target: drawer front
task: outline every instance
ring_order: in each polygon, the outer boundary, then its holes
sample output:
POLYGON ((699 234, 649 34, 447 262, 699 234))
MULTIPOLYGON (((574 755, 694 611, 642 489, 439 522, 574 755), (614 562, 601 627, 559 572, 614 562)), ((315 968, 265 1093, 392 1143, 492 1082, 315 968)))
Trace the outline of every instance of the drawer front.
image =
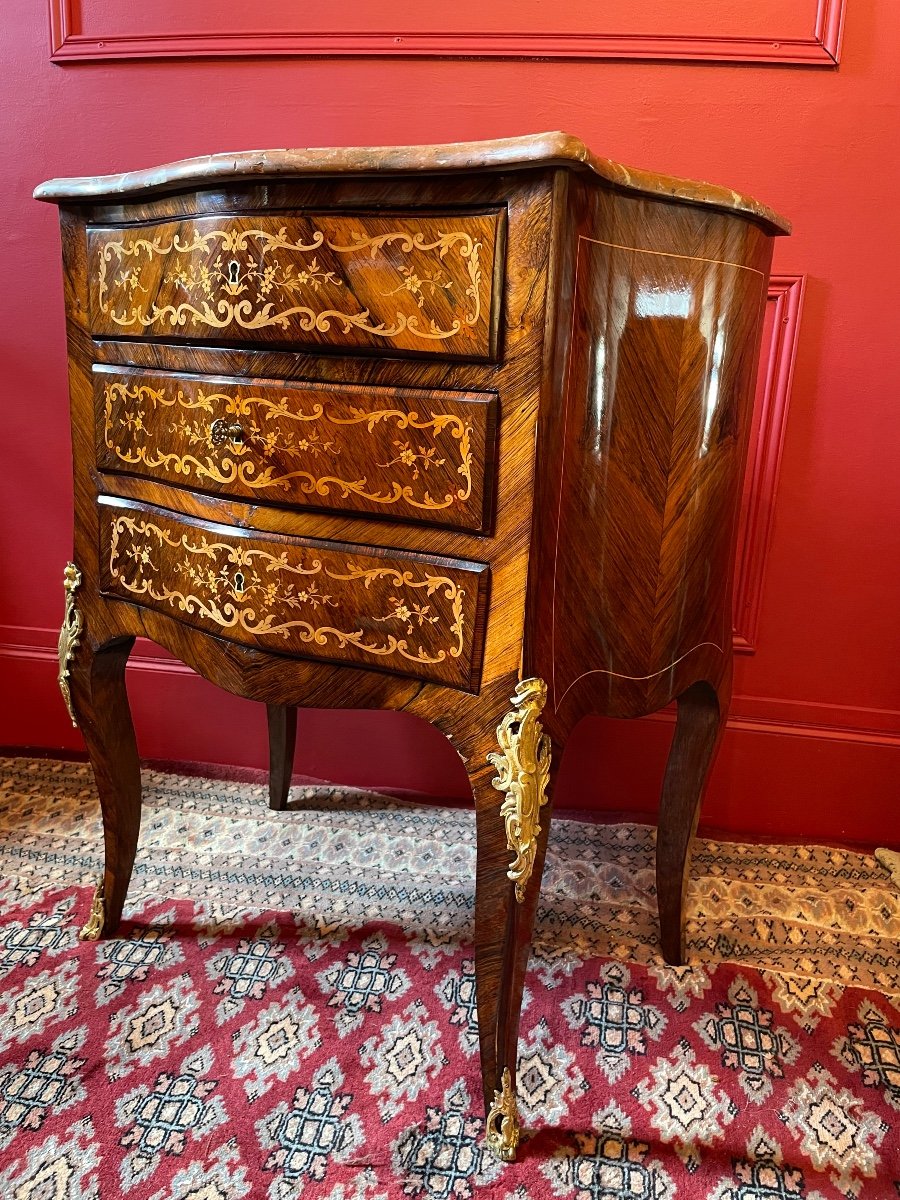
POLYGON ((472 691, 477 690, 483 646, 489 568, 482 564, 331 542, 264 535, 191 519, 161 509, 100 498, 101 591, 163 613, 205 631, 249 646, 294 656, 383 669, 472 691))
POLYGON ((500 211, 421 216, 402 213, 354 214, 339 212, 201 218, 127 227, 90 227, 88 233, 91 328, 95 335, 326 346, 390 354, 399 351, 478 359, 495 358, 499 291, 493 282, 499 253, 500 211))
POLYGON ((99 469, 152 478, 219 495, 264 500, 312 508, 380 514, 475 531, 486 529, 496 426, 497 397, 477 393, 305 384, 163 373, 94 366, 94 389, 98 428, 97 453, 99 469))

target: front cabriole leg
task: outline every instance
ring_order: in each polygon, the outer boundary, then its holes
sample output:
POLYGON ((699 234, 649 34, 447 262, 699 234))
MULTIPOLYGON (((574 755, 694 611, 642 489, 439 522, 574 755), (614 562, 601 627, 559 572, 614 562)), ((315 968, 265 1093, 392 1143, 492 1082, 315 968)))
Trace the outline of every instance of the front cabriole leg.
POLYGON ((79 649, 71 668, 72 699, 79 726, 85 741, 101 805, 104 840, 104 872, 94 894, 89 918, 81 932, 83 940, 95 940, 102 936, 114 934, 118 926, 133 868, 139 833, 141 809, 141 786, 140 765, 125 683, 125 667, 135 638, 127 637, 96 648, 88 640, 79 649))
POLYGON ((84 737, 101 804, 104 838, 105 868, 93 894, 89 916, 79 935, 84 940, 95 940, 117 929, 133 867, 140 824, 141 794, 140 767, 125 683, 125 666, 135 638, 127 636, 97 647, 86 634, 86 622, 76 603, 76 594, 83 577, 74 563, 68 563, 64 573, 65 609, 59 640, 59 686, 70 717, 84 737))
POLYGON ((491 780, 483 771, 472 775, 478 825, 478 847, 476 889, 476 970, 483 1081, 485 1091, 487 1148, 502 1162, 514 1161, 520 1138, 515 1086, 519 1021, 523 987, 549 824, 541 821, 541 810, 548 801, 552 758, 550 738, 543 733, 540 718, 548 693, 544 681, 533 677, 519 683, 512 698, 513 710, 506 714, 497 729, 499 749, 486 757, 496 773, 491 780), (499 814, 489 788, 504 794, 499 814))

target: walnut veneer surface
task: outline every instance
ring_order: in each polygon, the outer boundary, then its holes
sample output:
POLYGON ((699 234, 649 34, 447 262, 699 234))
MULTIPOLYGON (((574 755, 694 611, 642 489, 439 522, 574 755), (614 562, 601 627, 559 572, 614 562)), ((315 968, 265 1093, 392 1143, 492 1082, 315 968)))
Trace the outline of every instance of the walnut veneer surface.
POLYGON ((60 204, 75 477, 75 541, 60 648, 60 686, 87 743, 103 810, 107 861, 85 936, 113 933, 119 921, 137 846, 141 804, 139 766, 123 674, 135 636, 151 637, 217 685, 268 704, 273 806, 285 804, 299 706, 403 709, 432 722, 452 740, 469 772, 477 812, 476 977, 488 1143, 501 1158, 513 1158, 518 1138, 514 1085, 519 1012, 558 763, 571 729, 587 713, 636 718, 678 699, 678 720, 661 798, 657 868, 663 953, 681 960, 681 907, 689 847, 705 782, 726 717, 731 679, 731 583, 737 514, 773 236, 789 226, 763 205, 725 189, 657 176, 596 158, 575 138, 550 135, 438 147, 277 151, 215 156, 128 175, 48 182, 35 195, 60 204))

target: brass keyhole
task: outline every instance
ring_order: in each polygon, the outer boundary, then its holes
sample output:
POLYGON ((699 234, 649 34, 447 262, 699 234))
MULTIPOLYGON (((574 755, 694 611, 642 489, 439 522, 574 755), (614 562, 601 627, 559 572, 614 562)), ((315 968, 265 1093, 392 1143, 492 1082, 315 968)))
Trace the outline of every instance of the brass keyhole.
POLYGON ((228 262, 228 283, 234 285, 239 283, 240 264, 235 259, 228 262))
POLYGON ((236 422, 230 424, 222 418, 218 418, 210 425, 209 436, 212 446, 220 446, 229 441, 238 444, 244 444, 245 433, 241 425, 236 422))
POLYGON ((239 595, 242 594, 245 588, 245 579, 241 571, 237 571, 234 577, 234 592, 239 595))

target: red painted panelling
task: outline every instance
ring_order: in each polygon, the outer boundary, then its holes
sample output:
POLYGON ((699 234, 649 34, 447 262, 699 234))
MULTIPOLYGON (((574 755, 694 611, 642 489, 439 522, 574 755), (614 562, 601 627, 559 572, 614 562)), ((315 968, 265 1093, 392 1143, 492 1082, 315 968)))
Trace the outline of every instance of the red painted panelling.
MULTIPOLYGON (((62 610, 61 571, 71 549, 71 498, 63 310, 55 210, 30 201, 31 187, 48 176, 119 170, 230 148, 454 140, 567 127, 599 153, 654 169, 710 179, 753 193, 793 219, 796 233, 776 244, 770 371, 761 383, 756 480, 746 506, 744 565, 738 576, 737 635, 756 650, 738 658, 733 718, 704 812, 706 823, 734 831, 900 843, 900 672, 900 504, 897 305, 898 253, 895 229, 900 14, 892 0, 850 1, 840 68, 636 62, 441 61, 411 58, 309 60, 278 57, 51 64, 45 11, 31 0, 6 0, 0 56, 0 154, 4 170, 0 448, 0 672, 0 744, 79 747, 56 693, 52 641, 62 610), (802 322, 795 322, 802 275, 806 277, 802 322)), ((261 766, 265 762, 264 714, 142 650, 145 659, 129 672, 142 749, 147 756, 261 766)), ((302 716, 297 769, 310 775, 447 795, 463 787, 453 752, 433 730, 391 715, 307 713, 302 716)), ((567 807, 653 812, 670 721, 588 722, 578 733, 565 763, 559 803, 567 807)), ((775 11, 772 5, 699 1, 652 10, 690 14, 712 37, 727 17, 731 37, 775 11)), ((165 7, 107 5, 103 10, 143 38, 165 7)), ((524 31, 520 15, 539 11, 504 1, 489 9, 496 33, 481 44, 489 55, 499 30, 524 31)), ((380 9, 357 1, 341 9, 341 29, 371 29, 380 9)), ((203 38, 249 9, 210 4, 198 28, 203 38)), ((832 22, 841 6, 799 2, 783 10, 832 22)), ((640 36, 666 32, 648 22, 653 5, 626 7, 649 15, 640 36)), ((84 32, 102 41, 102 26, 84 24, 84 32)), ((826 44, 826 28, 807 36, 826 44)))
POLYGON ((755 652, 767 552, 774 524, 776 494, 800 329, 800 318, 805 280, 803 276, 773 276, 770 280, 749 450, 736 553, 734 608, 735 650, 747 653, 755 652))
POLYGON ((306 3, 299 17, 295 0, 269 0, 263 11, 255 0, 233 0, 226 6, 206 0, 158 0, 151 6, 124 6, 117 0, 49 0, 54 61, 197 56, 332 55, 451 56, 674 60, 732 62, 785 62, 832 66, 838 62, 845 0, 720 0, 716 3, 673 4, 671 0, 607 0, 599 7, 570 0, 550 6, 539 0, 519 0, 515 7, 499 4, 486 6, 479 0, 459 0, 452 6, 420 6, 412 11, 404 0, 382 0, 344 5, 336 21, 334 4, 306 3))

